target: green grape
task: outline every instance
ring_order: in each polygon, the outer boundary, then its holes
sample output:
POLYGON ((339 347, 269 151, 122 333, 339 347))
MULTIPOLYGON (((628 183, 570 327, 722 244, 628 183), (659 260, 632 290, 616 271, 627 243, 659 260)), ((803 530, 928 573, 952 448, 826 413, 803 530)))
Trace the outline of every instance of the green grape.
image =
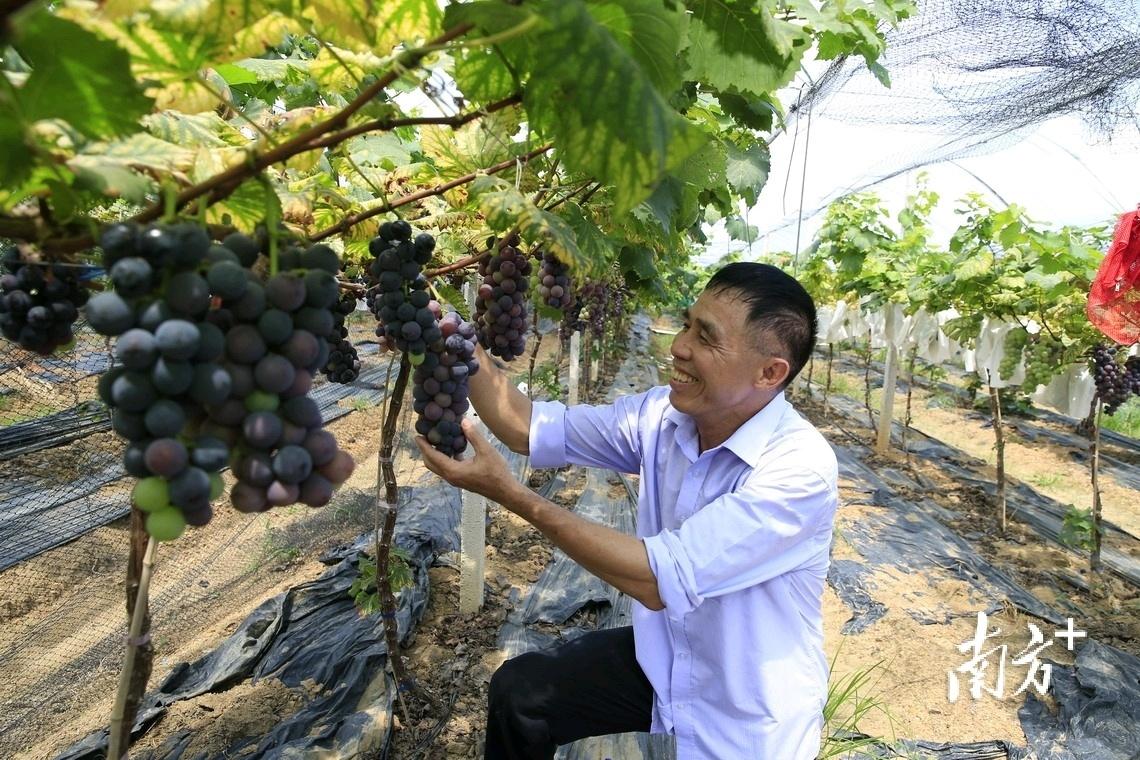
POLYGON ((213 501, 220 497, 224 491, 224 482, 220 474, 216 473, 210 473, 210 481, 209 500, 213 501))
POLYGON ((132 500, 134 505, 143 512, 153 513, 170 507, 168 485, 166 480, 160 477, 148 477, 138 480, 132 492, 132 500))
POLYGON ((168 507, 151 513, 146 517, 146 530, 154 538, 159 541, 171 541, 178 538, 185 531, 186 523, 180 510, 172 507, 168 507))
POLYGON ((251 412, 258 412, 262 411, 271 412, 276 411, 280 403, 280 399, 279 395, 262 390, 255 390, 246 397, 244 402, 247 409, 251 412))
POLYGON ((1006 334, 1003 345, 1004 351, 998 370, 1001 377, 1007 380, 1013 376, 1023 356, 1023 352, 1028 340, 1028 333, 1022 328, 1015 328, 1006 334))

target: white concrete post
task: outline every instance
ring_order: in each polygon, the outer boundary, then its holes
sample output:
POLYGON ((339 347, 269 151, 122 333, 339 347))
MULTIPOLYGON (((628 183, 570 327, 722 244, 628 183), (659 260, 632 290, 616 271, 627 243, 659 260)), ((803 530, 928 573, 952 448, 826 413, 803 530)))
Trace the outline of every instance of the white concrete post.
POLYGON ((571 334, 570 340, 569 359, 569 374, 568 405, 574 405, 578 403, 579 397, 580 369, 581 343, 581 331, 576 331, 571 334))
MULTIPOLYGON (((460 576, 459 609, 462 614, 472 614, 478 612, 483 605, 484 595, 486 538, 486 497, 475 493, 461 490, 460 549, 460 576)), ((474 409, 470 409, 467 416, 477 419, 474 409)))
POLYGON ((898 362, 897 349, 893 340, 896 309, 888 307, 886 317, 885 333, 888 346, 885 363, 880 417, 875 450, 882 455, 890 450, 890 435, 893 416, 893 407, 895 392, 897 366, 898 362))

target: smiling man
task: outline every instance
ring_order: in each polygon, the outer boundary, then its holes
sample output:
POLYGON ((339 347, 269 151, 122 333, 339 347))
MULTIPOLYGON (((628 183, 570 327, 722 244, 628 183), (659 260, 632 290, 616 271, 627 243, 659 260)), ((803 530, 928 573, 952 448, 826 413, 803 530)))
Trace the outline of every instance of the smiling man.
POLYGON ((818 752, 827 681, 821 605, 837 501, 837 461, 827 441, 788 404, 783 391, 809 359, 815 343, 816 315, 811 298, 798 282, 774 266, 735 262, 718 271, 686 314, 684 327, 672 344, 674 367, 670 384, 602 406, 531 402, 484 356, 471 384, 471 399, 482 420, 511 450, 529 454, 534 467, 555 467, 573 463, 640 474, 637 535, 631 536, 581 518, 538 496, 512 477, 505 462, 469 422, 463 423, 475 456, 458 462, 434 452, 421 437, 418 441, 428 467, 455 485, 485 495, 530 522, 571 558, 634 599, 633 627, 588 633, 553 650, 522 655, 505 663, 491 680, 485 758, 552 758, 557 746, 588 736, 635 731, 675 734, 678 760, 813 760, 818 752))

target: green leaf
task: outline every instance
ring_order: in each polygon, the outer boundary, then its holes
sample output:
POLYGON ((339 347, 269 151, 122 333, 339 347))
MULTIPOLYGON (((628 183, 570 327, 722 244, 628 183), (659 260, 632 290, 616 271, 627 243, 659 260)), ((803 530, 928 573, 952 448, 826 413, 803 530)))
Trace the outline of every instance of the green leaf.
POLYGON ((806 34, 790 23, 774 19, 769 9, 746 0, 691 0, 687 3, 693 14, 689 32, 690 44, 686 51, 689 68, 688 77, 709 85, 716 89, 763 95, 770 93, 790 82, 796 71, 808 41, 806 34))
POLYGON ((559 144, 560 155, 568 169, 592 176, 614 186, 612 195, 617 212, 622 214, 649 196, 667 172, 694 152, 705 141, 702 133, 672 109, 635 59, 591 16, 582 0, 549 0, 545 17, 553 28, 535 36, 533 48, 533 67, 525 95, 525 104, 533 126, 559 144))
POLYGON ((149 192, 153 189, 154 183, 147 177, 137 174, 122 166, 93 163, 89 165, 71 165, 76 175, 75 185, 77 189, 90 191, 106 197, 118 197, 135 204, 142 204, 146 199, 149 192))
POLYGON ((250 70, 234 64, 226 63, 214 67, 215 71, 219 74, 226 83, 230 85, 255 84, 259 81, 258 77, 250 70))
POLYGON ((100 161, 126 166, 143 167, 164 172, 187 171, 192 167, 195 156, 195 151, 144 133, 138 133, 126 139, 113 142, 107 145, 101 153, 81 154, 72 161, 79 161, 89 155, 100 161))
POLYGON ((256 82, 270 82, 278 84, 291 84, 298 85, 305 81, 308 75, 309 62, 304 60, 262 59, 244 59, 233 64, 235 68, 241 69, 253 74, 256 82))
POLYGON ((721 92, 717 96, 723 111, 741 125, 755 130, 767 132, 772 129, 774 116, 779 115, 776 108, 770 101, 760 98, 743 96, 735 93, 721 92))
POLYGON ((182 146, 209 147, 245 147, 251 142, 239 130, 212 111, 198 114, 184 114, 173 111, 166 111, 144 118, 144 123, 151 134, 165 141, 182 146))
POLYGON ((277 193, 271 190, 266 183, 254 178, 245 181, 235 192, 223 201, 215 204, 208 209, 207 216, 209 222, 235 227, 241 232, 252 233, 259 223, 281 218, 282 212, 281 203, 277 193))
POLYGON ((454 77, 461 92, 468 98, 477 102, 492 102, 508 97, 520 89, 516 78, 507 67, 501 56, 490 48, 476 48, 465 52, 455 62, 454 77))
POLYGON ((605 271, 613 257, 614 246, 605 234, 586 214, 582 207, 572 200, 560 206, 559 213, 572 230, 580 251, 587 263, 585 273, 595 273, 605 271))
POLYGON ((725 141, 726 157, 726 175, 728 183, 737 194, 750 206, 756 204, 760 192, 767 182, 770 166, 770 154, 766 143, 760 142, 743 151, 733 144, 725 141))
POLYGON ((552 307, 542 302, 536 302, 535 305, 537 309, 539 316, 558 322, 562 320, 564 316, 562 309, 556 307, 552 307))
POLYGON ((474 24, 483 34, 494 35, 519 26, 536 15, 529 7, 499 2, 495 0, 478 0, 475 2, 450 4, 445 8, 443 26, 449 29, 462 24, 474 24))
MULTIPOLYGON (((10 190, 23 181, 30 174, 34 164, 33 155, 24 141, 25 134, 23 126, 18 120, 10 118, 0 118, 0 185, 10 190)), ((0 108, 6 113, 11 113, 10 106, 6 102, 2 91, 0 91, 0 108)))
POLYGON ((436 278, 432 281, 431 286, 439 296, 441 301, 453 307, 465 321, 469 321, 470 315, 465 299, 460 291, 439 278, 436 278))
POLYGON ((680 4, 669 6, 657 0, 616 0, 606 3, 591 3, 588 7, 591 13, 634 58, 659 91, 668 95, 680 87, 682 80, 680 53, 685 32, 688 25, 688 17, 680 4))
POLYGON ((33 68, 25 84, 17 91, 19 114, 28 122, 46 119, 61 119, 86 136, 97 139, 130 133, 138 129, 138 120, 152 109, 152 100, 143 94, 131 70, 129 57, 123 49, 75 24, 43 10, 25 17, 17 26, 16 46, 20 54, 33 68))
POLYGON ((750 225, 740 216, 731 216, 725 219, 726 227, 726 231, 731 239, 743 241, 749 243, 755 242, 758 236, 758 226, 750 225))
POLYGON ((659 276, 654 258, 654 252, 646 246, 629 245, 622 248, 619 254, 618 261, 620 266, 625 273, 632 275, 639 281, 648 282, 656 280, 659 276))
POLYGON ((959 281, 974 279, 990 272, 993 268, 993 257, 988 253, 983 253, 979 252, 958 262, 954 272, 955 279, 959 281))
POLYGON ((366 135, 352 140, 348 142, 347 148, 353 161, 360 165, 388 168, 410 163, 412 158, 409 146, 405 146, 393 132, 374 135, 366 135))
POLYGON ((589 272, 590 263, 579 249, 572 227, 561 217, 538 207, 507 182, 491 177, 482 177, 471 185, 471 197, 476 200, 490 227, 494 230, 501 231, 517 225, 520 233, 527 240, 542 244, 561 261, 572 268, 589 272))

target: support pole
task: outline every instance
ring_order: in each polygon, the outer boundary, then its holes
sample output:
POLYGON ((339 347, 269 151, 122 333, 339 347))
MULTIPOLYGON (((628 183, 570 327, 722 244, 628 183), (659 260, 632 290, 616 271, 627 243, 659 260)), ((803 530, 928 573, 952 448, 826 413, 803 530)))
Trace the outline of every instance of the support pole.
POLYGON ((460 526, 461 547, 459 609, 462 614, 472 614, 478 612, 484 605, 486 538, 485 534, 486 518, 486 497, 467 491, 461 491, 462 504, 460 526))
POLYGON ((581 345, 581 331, 576 331, 571 334, 570 341, 568 405, 572 406, 578 403, 579 399, 580 371, 581 345))
POLYGON ((895 309, 888 309, 886 320, 886 332, 888 346, 885 363, 881 408, 879 419, 876 444, 876 453, 886 454, 890 448, 890 437, 896 381, 897 357, 897 349, 892 339, 895 313, 895 309))

